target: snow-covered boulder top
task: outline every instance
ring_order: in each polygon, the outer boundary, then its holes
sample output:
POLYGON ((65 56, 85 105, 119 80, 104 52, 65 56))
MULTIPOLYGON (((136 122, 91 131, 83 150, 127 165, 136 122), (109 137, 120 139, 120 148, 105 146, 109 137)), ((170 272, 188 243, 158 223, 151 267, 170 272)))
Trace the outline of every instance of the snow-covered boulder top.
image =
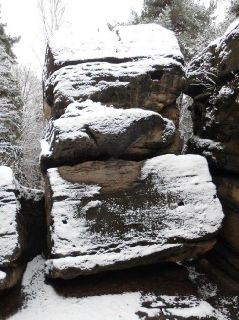
POLYGON ((49 238, 50 259, 47 263, 47 272, 50 277, 72 278, 79 275, 90 274, 113 269, 121 269, 137 265, 161 261, 180 261, 187 258, 192 258, 207 251, 213 246, 215 235, 221 226, 223 214, 221 205, 216 195, 216 188, 212 182, 207 163, 203 157, 195 155, 165 155, 153 158, 144 162, 138 162, 117 160, 88 162, 71 167, 63 167, 48 169, 47 174, 47 215, 49 238))
POLYGON ((183 63, 183 57, 177 40, 173 32, 168 30, 157 24, 143 24, 139 25, 123 26, 114 28, 112 32, 109 29, 85 32, 81 29, 67 30, 67 34, 59 31, 54 35, 50 41, 48 52, 48 72, 50 73, 65 65, 69 65, 89 61, 97 61, 120 62, 143 58, 152 58, 157 60, 159 58, 172 58, 179 62, 183 63))
POLYGON ((185 81, 184 75, 183 58, 177 40, 172 32, 156 24, 118 27, 111 31, 107 30, 85 35, 80 30, 80 35, 73 34, 64 36, 59 32, 52 38, 46 56, 44 86, 45 104, 44 111, 46 118, 56 118, 62 115, 69 104, 76 101, 81 102, 88 99, 116 107, 129 108, 145 108, 159 112, 167 106, 172 106, 182 91, 185 81))
POLYGON ((162 117, 156 112, 140 109, 117 109, 87 100, 86 102, 80 103, 73 103, 68 106, 64 115, 51 123, 51 127, 46 135, 46 139, 42 141, 42 147, 41 162, 44 167, 75 164, 83 161, 106 158, 119 158, 142 159, 148 156, 160 153, 160 149, 164 148, 163 153, 167 152, 166 147, 174 141, 175 127, 173 122, 162 117))
POLYGON ((19 215, 20 205, 16 197, 17 190, 12 170, 8 167, 4 166, 0 166, 0 267, 8 267, 12 263, 18 259, 21 252, 22 240, 19 229, 19 215))
POLYGON ((239 18, 230 25, 226 32, 222 36, 210 43, 208 47, 201 53, 193 59, 189 65, 188 69, 187 74, 189 85, 189 89, 188 91, 190 95, 194 96, 201 92, 205 92, 205 90, 212 88, 214 84, 220 82, 221 78, 231 73, 239 71, 239 61, 238 57, 239 53, 239 18))

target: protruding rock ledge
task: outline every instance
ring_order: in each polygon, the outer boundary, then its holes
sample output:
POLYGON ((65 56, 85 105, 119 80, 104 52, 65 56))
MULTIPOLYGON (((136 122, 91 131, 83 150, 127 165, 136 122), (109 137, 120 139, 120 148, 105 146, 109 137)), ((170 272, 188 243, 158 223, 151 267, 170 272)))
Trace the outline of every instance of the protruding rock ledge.
POLYGON ((182 90, 184 83, 184 72, 181 64, 175 63, 173 59, 155 61, 149 58, 144 60, 113 65, 106 62, 98 62, 81 64, 62 68, 54 73, 45 83, 46 87, 45 92, 47 102, 51 101, 51 108, 50 116, 58 118, 72 101, 82 101, 88 99, 117 107, 128 108, 136 108, 140 106, 144 108, 160 112, 166 107, 174 103, 182 90))
POLYGON ((43 150, 41 156, 42 167, 47 168, 62 165, 69 165, 76 164, 82 161, 115 158, 138 160, 162 153, 167 153, 167 146, 174 142, 175 126, 173 122, 162 117, 157 113, 140 109, 131 109, 129 110, 117 109, 87 100, 86 102, 79 104, 73 104, 69 105, 64 115, 57 120, 53 121, 46 136, 46 140, 42 141, 43 150))
POLYGON ((128 268, 137 265, 142 265, 154 262, 173 261, 181 261, 185 259, 193 258, 211 249, 215 242, 215 236, 220 228, 223 217, 223 212, 208 170, 207 162, 203 157, 194 155, 177 156, 173 155, 164 155, 142 162, 125 161, 120 160, 88 162, 72 167, 64 167, 49 169, 47 173, 47 204, 49 260, 47 264, 47 275, 54 278, 73 278, 79 275, 95 273, 108 270, 128 268))

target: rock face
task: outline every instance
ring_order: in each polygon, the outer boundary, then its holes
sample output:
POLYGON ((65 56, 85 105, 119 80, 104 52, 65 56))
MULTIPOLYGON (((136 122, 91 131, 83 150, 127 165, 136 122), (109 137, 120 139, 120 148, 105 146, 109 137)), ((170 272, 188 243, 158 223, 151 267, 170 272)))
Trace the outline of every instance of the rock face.
POLYGON ((0 216, 1 220, 0 227, 0 291, 14 286, 19 280, 23 271, 20 260, 23 250, 23 232, 20 221, 20 204, 17 198, 17 188, 12 171, 9 167, 4 166, 0 166, 0 216))
POLYGON ((144 108, 160 112, 163 116, 170 115, 172 120, 179 121, 175 102, 182 89, 184 81, 183 58, 177 40, 172 32, 158 25, 153 24, 114 28, 114 32, 106 31, 91 35, 87 33, 86 39, 82 34, 65 35, 63 43, 61 33, 52 38, 48 51, 46 65, 45 98, 46 102, 45 113, 47 117, 58 117, 62 114, 69 103, 88 99, 121 108, 144 108))
POLYGON ((42 162, 43 166, 56 166, 62 164, 76 164, 80 162, 94 159, 111 158, 120 158, 141 159, 161 152, 166 153, 168 144, 169 145, 173 142, 175 133, 175 126, 173 122, 167 119, 161 117, 158 113, 139 109, 131 109, 126 110, 109 107, 87 100, 86 102, 76 105, 71 103, 67 108, 65 114, 56 120, 52 121, 47 140, 43 142, 45 150, 42 154, 42 162))
POLYGON ((239 186, 239 132, 238 124, 239 116, 239 66, 238 62, 239 42, 239 19, 232 24, 224 35, 215 41, 206 48, 204 52, 194 59, 189 66, 188 75, 189 86, 188 92, 194 99, 194 103, 192 107, 194 124, 194 136, 189 142, 189 152, 198 153, 203 155, 208 159, 213 177, 218 189, 218 195, 222 202, 226 216, 221 236, 223 239, 221 247, 217 249, 221 257, 218 265, 224 269, 232 276, 239 279, 239 255, 238 238, 239 206, 238 188, 239 186), (233 259, 233 263, 228 261, 233 259))
POLYGON ((178 261, 196 256, 207 251, 214 245, 214 237, 220 226, 223 216, 221 206, 217 198, 215 187, 211 181, 205 158, 198 156, 186 156, 164 155, 143 162, 123 161, 119 160, 88 162, 71 167, 61 167, 48 170, 47 179, 48 216, 50 228, 49 246, 52 259, 47 262, 49 276, 54 277, 71 278, 78 275, 91 274, 106 270, 121 269, 137 265, 160 261, 178 261), (126 179, 119 180, 124 174, 126 179))
POLYGON ((184 82, 183 59, 176 39, 173 33, 157 25, 148 25, 121 27, 83 39, 78 36, 75 42, 69 37, 63 37, 68 41, 62 44, 60 35, 54 37, 49 46, 46 63, 45 96, 45 114, 50 120, 50 126, 42 145, 41 163, 46 182, 46 199, 48 234, 48 250, 47 273, 48 277, 69 279, 77 276, 96 273, 108 270, 119 269, 156 262, 175 261, 194 258, 212 248, 223 217, 222 209, 209 173, 207 163, 202 156, 176 156, 171 153, 181 153, 181 141, 178 128, 179 114, 175 101, 181 92, 184 82))

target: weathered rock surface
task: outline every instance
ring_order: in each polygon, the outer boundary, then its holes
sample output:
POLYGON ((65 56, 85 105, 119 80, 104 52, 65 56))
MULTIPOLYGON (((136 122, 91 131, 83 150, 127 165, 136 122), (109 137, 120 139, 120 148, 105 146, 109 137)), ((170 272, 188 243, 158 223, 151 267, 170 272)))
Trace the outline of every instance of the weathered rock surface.
POLYGON ((106 270, 121 269, 154 262, 171 261, 180 261, 187 258, 195 257, 209 250, 215 243, 215 235, 219 230, 223 216, 221 205, 216 195, 216 190, 211 180, 205 159, 199 156, 190 155, 184 156, 167 155, 153 158, 144 162, 137 162, 120 160, 88 162, 71 167, 64 167, 48 169, 47 174, 47 192, 48 242, 50 258, 47 262, 47 273, 50 278, 72 278, 80 275, 91 274, 106 270))
POLYGON ((173 32, 164 28, 157 24, 121 26, 115 28, 112 33, 108 28, 105 30, 99 30, 96 34, 94 31, 88 30, 87 34, 75 29, 63 35, 62 31, 56 33, 50 41, 46 59, 46 68, 49 74, 67 65, 75 65, 84 62, 106 61, 112 63, 117 63, 142 59, 151 57, 156 60, 160 58, 171 58, 182 63, 184 59, 179 47, 178 42, 173 32))
POLYGON ((194 130, 194 136, 189 142, 189 152, 198 153, 203 155, 208 159, 215 184, 217 185, 219 198, 222 202, 225 215, 221 236, 223 240, 216 248, 211 261, 215 263, 216 267, 220 267, 232 277, 239 279, 239 275, 237 266, 239 261, 238 231, 239 221, 239 139, 239 131, 238 127, 239 115, 239 65, 238 61, 239 45, 239 20, 236 20, 228 29, 224 35, 209 45, 200 55, 193 59, 189 67, 188 74, 188 81, 189 83, 188 92, 194 99, 194 103, 192 107, 193 112, 194 130))
POLYGON ((20 204, 16 197, 17 189, 12 171, 9 167, 4 166, 0 166, 0 238, 0 290, 8 288, 16 284, 19 280, 22 274, 22 267, 19 267, 19 260, 21 256, 23 249, 23 232, 21 228, 20 217, 20 204))
POLYGON ((239 91, 238 84, 239 80, 238 75, 238 62, 236 57, 238 56, 239 22, 238 20, 230 26, 228 30, 222 37, 215 41, 200 55, 193 59, 188 69, 188 78, 189 86, 188 91, 194 99, 193 111, 194 131, 195 138, 190 142, 190 150, 196 152, 203 154, 207 157, 212 166, 238 173, 239 143, 238 137, 239 133, 237 122, 239 118, 239 91))
POLYGON ((53 102, 52 113, 53 116, 58 116, 63 113, 67 105, 74 101, 81 101, 86 99, 90 99, 94 101, 99 101, 108 105, 112 104, 117 107, 128 108, 134 108, 138 106, 160 112, 167 106, 174 103, 183 86, 183 72, 181 63, 177 63, 171 58, 165 62, 160 60, 158 62, 151 59, 140 61, 115 64, 111 64, 107 62, 99 62, 80 64, 73 66, 69 66, 62 68, 54 73, 49 79, 47 83, 46 94, 47 99, 50 103, 53 102))
POLYGON ((126 110, 109 107, 88 100, 80 104, 73 104, 68 106, 65 114, 58 119, 53 121, 46 140, 42 141, 43 147, 43 151, 41 157, 42 166, 47 167, 53 167, 58 165, 75 164, 84 161, 97 159, 116 158, 133 159, 131 160, 143 159, 150 156, 161 153, 167 153, 167 146, 173 142, 175 133, 175 127, 173 122, 167 119, 163 118, 157 113, 140 109, 134 109, 126 110))
POLYGON ((134 108, 141 107, 160 112, 166 107, 174 104, 182 89, 184 81, 183 58, 177 40, 172 32, 158 25, 151 24, 145 25, 119 27, 111 31, 104 31, 85 38, 83 34, 77 35, 78 42, 72 40, 76 35, 69 37, 66 43, 60 41, 61 35, 55 36, 50 44, 46 64, 45 97, 46 102, 44 114, 48 117, 58 117, 62 114, 69 103, 88 99, 117 107, 128 108, 134 108))

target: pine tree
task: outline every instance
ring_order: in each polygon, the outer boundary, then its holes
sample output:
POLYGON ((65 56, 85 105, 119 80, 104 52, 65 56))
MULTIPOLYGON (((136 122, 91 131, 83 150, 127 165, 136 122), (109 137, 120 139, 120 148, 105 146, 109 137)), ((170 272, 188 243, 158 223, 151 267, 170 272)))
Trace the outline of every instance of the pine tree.
POLYGON ((13 45, 19 41, 20 39, 20 37, 12 37, 8 35, 7 35, 5 30, 6 24, 2 23, 0 17, 0 41, 3 46, 4 47, 7 54, 14 60, 16 58, 12 50, 13 45))
POLYGON ((186 59, 189 60, 192 56, 203 48, 207 42, 208 42, 216 36, 216 30, 212 16, 216 7, 216 0, 210 0, 210 4, 208 8, 192 0, 145 0, 141 17, 140 22, 155 22, 160 24, 167 28, 172 30, 176 33, 186 59))
POLYGON ((233 17, 234 18, 235 18, 239 17, 239 0, 231 0, 231 2, 229 12, 233 17))

